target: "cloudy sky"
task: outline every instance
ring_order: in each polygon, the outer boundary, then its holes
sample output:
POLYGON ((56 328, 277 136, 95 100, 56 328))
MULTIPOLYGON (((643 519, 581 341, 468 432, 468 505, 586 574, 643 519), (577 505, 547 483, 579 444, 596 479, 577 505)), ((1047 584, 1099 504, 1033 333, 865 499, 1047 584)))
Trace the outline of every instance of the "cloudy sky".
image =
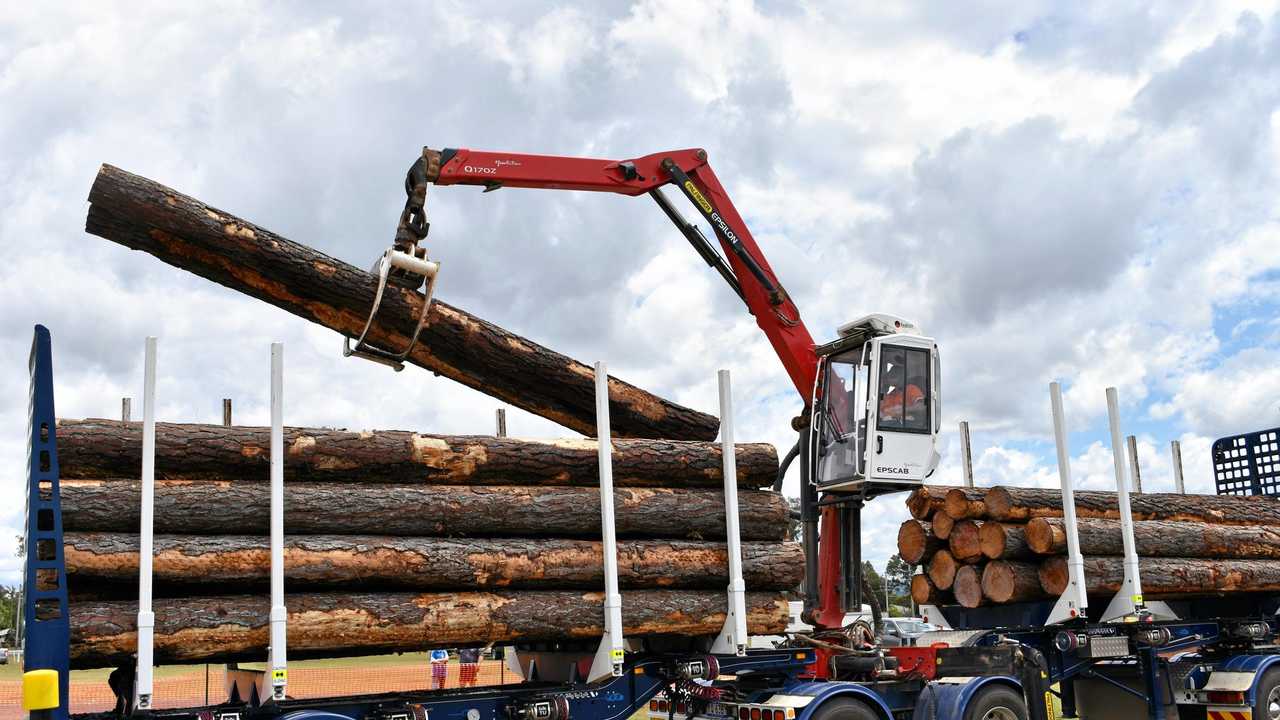
MULTIPOLYGON (((286 342, 288 424, 490 433, 496 401, 413 367, 400 374, 341 356, 338 335, 83 232, 88 187, 103 161, 147 176, 363 267, 389 243, 401 203, 403 171, 423 145, 621 158, 702 146, 819 340, 853 317, 880 310, 915 318, 943 347, 945 404, 943 482, 959 482, 957 421, 972 423, 978 483, 1055 484, 1047 382, 1064 382, 1077 482, 1092 488, 1112 484, 1103 389, 1119 388, 1125 432, 1139 435, 1145 487, 1172 488, 1168 441, 1181 439, 1190 488, 1211 491, 1207 447, 1216 436, 1280 425, 1280 176, 1280 21, 1275 2, 993 2, 953 7, 934 3, 740 2, 698 4, 674 1, 580 3, 438 2, 353 12, 342 3, 109 4, 13 5, 0 18, 0 352, 0 460, 11 470, 0 486, 0 583, 19 579, 14 539, 22 531, 28 349, 34 322, 53 331, 58 412, 63 417, 116 417, 122 396, 141 397, 143 337, 159 335, 159 418, 216 423, 222 397, 234 398, 237 422, 266 422, 269 342, 286 342)), ((802 403, 743 306, 646 199, 538 191, 444 188, 433 192, 431 253, 444 264, 439 297, 583 361, 606 360, 614 374, 696 408, 714 410, 717 368, 733 370, 740 439, 792 444, 788 422, 802 403)), ((865 542, 877 565, 891 552, 902 498, 877 499, 865 542)), ((513 410, 511 434, 546 437, 570 434, 547 421, 513 410)))

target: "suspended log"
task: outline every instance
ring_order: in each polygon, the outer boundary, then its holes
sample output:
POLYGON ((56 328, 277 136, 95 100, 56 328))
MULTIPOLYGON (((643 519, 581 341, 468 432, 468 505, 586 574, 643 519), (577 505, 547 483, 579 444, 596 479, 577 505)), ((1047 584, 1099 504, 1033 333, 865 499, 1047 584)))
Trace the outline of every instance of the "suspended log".
POLYGON ((922 485, 911 492, 906 501, 907 508, 913 518, 921 520, 928 520, 937 512, 942 510, 945 504, 946 494, 951 488, 946 486, 936 486, 922 485))
MULTIPOLYGON (((503 538, 491 539, 408 538, 383 536, 291 536, 286 537, 284 555, 286 579, 291 589, 321 587, 380 587, 430 590, 508 588, 598 589, 604 585, 602 543, 588 540, 503 538)), ((153 577, 157 584, 171 584, 198 595, 199 585, 264 585, 270 578, 270 538, 262 536, 160 535, 154 538, 153 577)), ((728 580, 727 551, 722 543, 679 540, 620 541, 617 546, 619 582, 625 588, 724 588, 728 580)), ((107 582, 136 583, 138 568, 138 535, 67 532, 63 542, 68 581, 73 591, 107 582)), ((749 542, 742 543, 743 576, 748 589, 790 589, 801 583, 804 563, 802 548, 797 543, 749 542)))
POLYGON ((979 542, 983 555, 989 559, 1035 559, 1036 553, 1029 547, 1026 526, 1001 523, 992 521, 983 523, 979 530, 979 542))
POLYGON ((949 550, 939 549, 929 560, 927 566, 927 573, 936 588, 944 591, 952 589, 955 578, 960 565, 949 550))
MULTIPOLYGON (((86 231, 136 250, 144 251, 169 264, 268 303, 352 338, 361 335, 378 285, 374 275, 205 204, 158 183, 103 164, 90 191, 86 231)), ((595 435, 594 369, 436 299, 429 310, 429 322, 407 361, 587 435, 595 435)), ((719 424, 713 416, 682 407, 615 378, 609 380, 611 426, 614 436, 713 440, 719 424)), ((389 285, 368 339, 383 348, 406 349, 425 299, 416 291, 389 285)), ((390 231, 386 243, 371 242, 370 257, 390 243, 390 231)))
POLYGON ((956 520, 944 512, 935 512, 932 518, 932 531, 935 537, 941 540, 948 540, 955 524, 956 520))
POLYGON ((986 511, 984 502, 985 490, 977 488, 961 487, 950 488, 945 496, 943 508, 946 514, 956 520, 967 519, 981 519, 986 517, 986 511))
POLYGON ((919 564, 939 549, 946 545, 933 534, 929 523, 913 519, 909 519, 900 525, 897 542, 899 556, 910 565, 915 565, 919 564))
MULTIPOLYGON (((1204 523, 1147 520, 1134 522, 1135 549, 1140 556, 1167 557, 1280 559, 1280 528, 1264 526, 1239 526, 1204 523)), ((1119 556, 1123 554, 1122 526, 1118 520, 1079 519, 1077 523, 1080 548, 1083 555, 1119 556)), ((1064 520, 1057 518, 1035 518, 1026 525, 1026 535, 1029 548, 1037 553, 1049 555, 1065 554, 1067 550, 1064 520)))
MULTIPOLYGON (((477 644, 596 639, 603 633, 603 593, 575 591, 528 591, 524 592, 404 593, 317 593, 288 595, 287 640, 290 659, 380 654, 477 644)), ((269 598, 261 596, 205 597, 155 600, 155 660, 157 664, 260 660, 267 655, 269 598)), ((650 635, 707 635, 719 632, 725 618, 725 592, 666 590, 625 592, 622 599, 623 631, 628 638, 650 635)), ((71 661, 73 668, 105 667, 129 662, 136 649, 136 604, 127 600, 70 603, 71 661)), ((785 596, 773 593, 747 593, 747 630, 753 634, 781 634, 788 622, 788 608, 785 596)))
MULTIPOLYGON (((1255 525, 1280 524, 1280 500, 1262 497, 1146 493, 1129 495, 1134 520, 1167 520, 1236 525, 1255 525)), ((1063 517, 1061 492, 1057 490, 998 486, 987 490, 985 501, 990 518, 1007 522, 1024 522, 1037 517, 1063 517)), ((1119 519, 1119 514, 1116 492, 1092 491, 1078 491, 1074 493, 1077 518, 1119 519)))
MULTIPOLYGON (((354 432, 309 428, 284 428, 285 476, 288 480, 486 485, 544 484, 598 486, 597 442, 593 439, 531 440, 485 436, 429 435, 403 431, 354 432)), ((269 480, 270 428, 195 424, 156 423, 156 473, 158 478, 269 480)), ((723 487, 721 443, 641 439, 613 440, 613 477, 617 486, 723 487)), ((105 420, 63 420, 58 421, 57 432, 60 472, 63 478, 104 478, 136 476, 141 463, 142 424, 105 420)), ((772 486, 779 466, 775 448, 767 443, 736 444, 737 479, 740 487, 772 486)))
POLYGON ((986 603, 986 599, 983 593, 982 582, 983 565, 964 565, 957 570, 954 582, 953 591, 956 601, 962 606, 968 608, 976 608, 986 603))
MULTIPOLYGON (((601 520, 598 488, 535 486, 471 486, 311 483, 294 482, 285 484, 285 515, 288 534, 371 534, 412 536, 545 537, 600 537, 601 520)), ((267 535, 271 492, 268 483, 164 480, 156 482, 154 530, 158 533, 267 535)), ((657 488, 622 488, 614 490, 616 529, 621 537, 684 537, 694 539, 722 539, 726 536, 723 491, 657 488)), ((68 531, 138 532, 140 485, 132 480, 106 479, 102 480, 65 480, 61 482, 63 526, 68 531)), ((783 495, 763 490, 739 491, 742 538, 750 540, 781 540, 787 535, 789 511, 783 495)))
MULTIPOLYGON (((1280 560, 1173 558, 1139 557, 1139 568, 1144 595, 1166 597, 1243 592, 1280 592, 1280 560)), ((1123 557, 1084 557, 1084 571, 1087 592, 1094 594, 1114 593, 1120 589, 1123 579, 1123 557)), ((1042 588, 1051 595, 1060 595, 1069 583, 1066 557, 1055 556, 1046 559, 1040 564, 1039 577, 1042 588)))
POLYGON ((993 603, 1021 602, 1040 598, 1045 596, 1038 576, 1039 564, 1004 560, 996 560, 988 563, 983 570, 981 580, 982 595, 993 603))
POLYGON ((949 593, 938 589, 929 578, 927 574, 912 575, 911 586, 911 596, 916 605, 943 605, 953 603, 954 597, 949 593))
POLYGON ((951 553, 958 562, 969 564, 976 563, 983 559, 983 553, 980 536, 981 521, 967 520, 959 520, 955 524, 949 537, 949 548, 951 553))

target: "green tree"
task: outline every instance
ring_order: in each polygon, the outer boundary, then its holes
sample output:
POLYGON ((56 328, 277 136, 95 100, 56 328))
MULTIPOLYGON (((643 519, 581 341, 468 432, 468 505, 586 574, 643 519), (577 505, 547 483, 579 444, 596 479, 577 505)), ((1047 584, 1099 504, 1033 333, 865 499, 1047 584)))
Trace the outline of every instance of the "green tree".
MULTIPOLYGON (((869 561, 864 561, 862 565, 862 571, 865 584, 868 590, 874 594, 878 601, 883 607, 885 598, 884 591, 884 582, 881 576, 869 561)), ((870 598, 864 598, 864 602, 870 602, 870 598)))
MULTIPOLYGON (((16 630, 18 612, 19 590, 18 586, 0 586, 0 631, 7 630, 16 630)), ((11 632, 10 638, 17 632, 11 632)))
POLYGON ((788 532, 788 537, 793 541, 801 541, 802 537, 802 524, 800 518, 800 499, 797 497, 786 497, 789 509, 788 532))

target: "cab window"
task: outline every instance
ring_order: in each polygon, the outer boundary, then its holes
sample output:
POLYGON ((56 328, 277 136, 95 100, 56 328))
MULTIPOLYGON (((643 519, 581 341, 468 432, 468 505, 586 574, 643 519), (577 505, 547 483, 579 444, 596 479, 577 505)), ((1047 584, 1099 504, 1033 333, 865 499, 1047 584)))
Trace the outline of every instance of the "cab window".
POLYGON ((881 347, 878 392, 878 410, 877 429, 930 433, 930 391, 929 350, 886 345, 881 347))

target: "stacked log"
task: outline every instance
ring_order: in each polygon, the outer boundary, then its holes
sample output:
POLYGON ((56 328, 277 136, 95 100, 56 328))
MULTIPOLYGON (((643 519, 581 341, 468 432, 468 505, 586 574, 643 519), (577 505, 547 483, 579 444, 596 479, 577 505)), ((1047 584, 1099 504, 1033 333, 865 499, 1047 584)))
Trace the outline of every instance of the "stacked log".
MULTIPOLYGON (((527 441, 503 438, 289 428, 286 433, 285 558, 290 654, 296 657, 354 655, 500 642, 560 641, 600 636, 603 565, 595 440, 527 441)), ((265 428, 165 424, 157 425, 153 574, 156 589, 156 662, 224 661, 265 656, 269 575, 269 432, 265 428)), ((723 623, 728 567, 720 452, 716 443, 637 439, 613 441, 619 577, 627 635, 715 634, 723 623)), ((56 427, 74 666, 91 667, 122 662, 134 651, 138 559, 140 424, 100 420, 61 420, 56 427)), ((741 489, 743 575, 748 592, 748 625, 751 633, 780 633, 788 619, 784 591, 799 585, 805 564, 799 545, 785 541, 789 511, 783 496, 760 488, 777 476, 777 453, 769 445, 743 444, 735 448, 741 489)))
MULTIPOLYGON (((934 486, 918 489, 906 503, 913 517, 899 532, 899 554, 926 571, 912 580, 912 591, 918 602, 955 602, 966 607, 1037 600, 1059 595, 1067 588, 1066 537, 1061 492, 1049 489, 1007 487, 947 489, 934 486)), ((1280 500, 1266 497, 1211 496, 1149 493, 1130 495, 1135 542, 1145 596, 1171 598, 1240 593, 1280 591, 1280 500)), ((1086 592, 1105 595, 1119 590, 1123 577, 1123 542, 1117 493, 1079 490, 1075 494, 1079 546, 1083 556, 1086 592)))

